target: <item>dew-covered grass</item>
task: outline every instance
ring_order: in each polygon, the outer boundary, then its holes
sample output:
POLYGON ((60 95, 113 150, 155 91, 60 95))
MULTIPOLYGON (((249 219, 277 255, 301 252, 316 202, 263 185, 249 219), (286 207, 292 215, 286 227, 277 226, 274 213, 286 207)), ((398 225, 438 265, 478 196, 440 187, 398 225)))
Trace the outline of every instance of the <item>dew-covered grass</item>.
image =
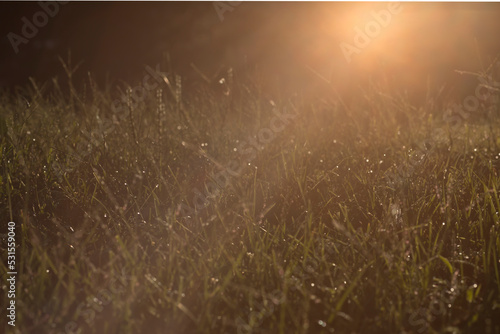
MULTIPOLYGON (((15 328, 5 325, 9 333, 442 333, 500 333, 500 198, 499 194, 500 132, 497 104, 488 115, 480 111, 468 118, 452 124, 443 120, 445 105, 429 98, 416 107, 400 96, 370 85, 349 103, 325 88, 318 94, 271 95, 263 93, 255 83, 233 81, 223 93, 203 88, 181 94, 180 79, 175 89, 165 84, 135 105, 128 100, 118 112, 112 106, 120 91, 88 82, 77 88, 64 82, 36 83, 0 97, 1 158, 2 168, 0 193, 3 233, 9 220, 17 223, 17 316, 15 328), (276 122, 277 113, 289 115, 276 122)), ((2 272, 6 271, 6 244, 2 241, 2 272)), ((0 308, 7 308, 4 297, 0 308)))

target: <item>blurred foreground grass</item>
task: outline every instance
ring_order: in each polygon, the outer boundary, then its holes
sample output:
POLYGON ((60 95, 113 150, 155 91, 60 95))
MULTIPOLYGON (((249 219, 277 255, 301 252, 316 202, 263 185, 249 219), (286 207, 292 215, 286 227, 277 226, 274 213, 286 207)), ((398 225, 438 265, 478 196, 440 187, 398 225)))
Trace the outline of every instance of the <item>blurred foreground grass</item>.
MULTIPOLYGON (((236 82, 222 91, 199 89, 195 94, 182 96, 181 81, 170 78, 177 85, 163 85, 135 104, 128 89, 120 93, 127 97, 114 108, 115 91, 89 83, 80 89, 56 83, 33 84, 28 88, 0 96, 1 164, 0 193, 3 233, 9 220, 17 223, 17 327, 6 326, 5 315, 0 321, 9 333, 468 333, 500 333, 500 199, 499 195, 500 133, 497 104, 488 115, 480 110, 465 121, 443 122, 444 107, 430 98, 417 107, 398 95, 371 86, 348 104, 328 90, 312 95, 297 94, 281 99, 266 95, 255 85, 236 82), (216 191, 207 188, 221 182, 211 179, 226 167, 233 171, 239 167, 216 191), (289 113, 273 125, 277 114, 289 113)), ((6 234, 2 234, 2 274, 6 271, 6 234)), ((5 279, 1 284, 5 296, 7 285, 5 279)))

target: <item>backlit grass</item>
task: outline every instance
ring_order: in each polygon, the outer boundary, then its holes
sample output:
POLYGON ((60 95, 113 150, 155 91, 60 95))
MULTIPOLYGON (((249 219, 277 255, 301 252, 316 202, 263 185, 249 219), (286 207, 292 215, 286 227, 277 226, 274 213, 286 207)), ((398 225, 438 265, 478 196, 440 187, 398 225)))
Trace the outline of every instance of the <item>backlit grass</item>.
MULTIPOLYGON (((500 200, 499 196, 500 130, 497 118, 479 111, 455 127, 442 120, 444 105, 423 100, 421 106, 412 106, 404 97, 370 86, 348 104, 326 88, 321 95, 301 94, 273 97, 260 91, 258 85, 234 81, 231 91, 217 92, 202 88, 191 94, 164 85, 138 104, 113 112, 112 102, 120 92, 88 82, 80 88, 58 82, 36 83, 14 94, 3 93, 0 98, 2 227, 11 219, 17 223, 17 327, 5 326, 9 333, 223 333, 491 333, 500 332, 500 200), (242 168, 203 207, 194 203, 197 191, 207 194, 209 181, 233 160, 242 168), (297 113, 269 142, 252 146, 249 139, 268 126, 277 111, 297 113)), ((6 271, 6 250, 2 242, 2 271, 6 271)))

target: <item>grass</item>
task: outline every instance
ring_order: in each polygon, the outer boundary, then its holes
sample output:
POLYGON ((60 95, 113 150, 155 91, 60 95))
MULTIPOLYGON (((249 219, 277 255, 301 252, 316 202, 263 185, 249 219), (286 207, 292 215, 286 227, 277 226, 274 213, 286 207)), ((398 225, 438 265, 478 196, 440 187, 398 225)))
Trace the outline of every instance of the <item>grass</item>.
MULTIPOLYGON (((16 327, 5 325, 8 333, 442 333, 500 333, 500 235, 499 210, 500 129, 498 119, 479 112, 455 126, 442 120, 443 105, 423 100, 421 108, 411 105, 405 98, 372 85, 348 104, 328 90, 320 95, 296 94, 288 98, 268 97, 254 82, 234 80, 229 91, 215 93, 207 88, 184 92, 180 83, 163 86, 135 105, 128 90, 122 91, 129 98, 121 111, 112 111, 116 92, 90 81, 78 89, 72 84, 36 83, 0 98, 1 157, 2 167, 0 198, 3 221, 16 221, 17 261, 16 327), (269 125, 277 110, 298 113, 270 141, 251 148, 251 138, 269 125), (232 161, 245 167, 214 193, 207 188, 212 178, 232 161), (196 200, 197 193, 214 195, 204 201, 196 200)), ((2 272, 7 271, 6 260, 1 261, 2 272)), ((8 253, 2 242, 2 260, 8 253)), ((1 309, 8 307, 2 298, 1 309)))

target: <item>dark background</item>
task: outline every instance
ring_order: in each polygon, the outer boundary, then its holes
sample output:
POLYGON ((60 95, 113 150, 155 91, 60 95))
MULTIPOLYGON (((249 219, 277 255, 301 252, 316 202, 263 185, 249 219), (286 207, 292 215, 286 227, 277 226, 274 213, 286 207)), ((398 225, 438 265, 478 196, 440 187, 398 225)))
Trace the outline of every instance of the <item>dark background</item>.
POLYGON ((21 44, 19 54, 15 53, 6 36, 10 32, 21 34, 23 15, 31 21, 33 14, 42 9, 36 2, 23 3, 12 2, 0 4, 2 16, 1 72, 3 85, 25 83, 29 75, 43 80, 61 72, 59 56, 66 60, 69 49, 74 63, 82 62, 82 69, 90 71, 101 78, 107 74, 112 78, 128 80, 135 77, 143 71, 145 65, 153 66, 164 61, 166 52, 170 56, 172 67, 186 76, 191 69, 190 63, 194 63, 201 70, 212 74, 221 66, 241 67, 247 64, 253 65, 274 62, 276 68, 279 60, 296 59, 297 52, 306 45, 305 36, 299 36, 299 24, 308 26, 309 22, 300 22, 296 19, 317 5, 308 5, 297 3, 241 3, 231 12, 225 12, 223 22, 219 17, 212 2, 106 2, 72 2, 60 6, 60 12, 26 44, 21 44))
POLYGON ((362 25, 371 9, 379 10, 388 7, 385 3, 243 3, 224 13, 224 21, 220 20, 212 2, 71 2, 59 6, 59 12, 26 44, 21 44, 17 55, 6 37, 9 31, 21 35, 23 15, 31 22, 33 15, 42 9, 37 2, 1 2, 0 7, 0 51, 0 88, 27 84, 29 76, 41 81, 63 74, 58 57, 68 60, 68 50, 74 65, 82 61, 76 77, 83 80, 90 71, 98 82, 131 81, 143 77, 145 65, 167 67, 167 53, 172 70, 180 74, 189 82, 201 78, 191 67, 191 62, 209 77, 225 66, 234 68, 237 74, 256 68, 277 82, 301 85, 317 77, 308 68, 313 68, 322 75, 335 82, 341 88, 354 86, 359 82, 388 76, 398 82, 398 86, 421 91, 428 83, 430 77, 437 87, 442 83, 455 84, 460 77, 454 70, 476 70, 486 66, 500 51, 500 8, 499 4, 475 4, 403 3, 404 9, 366 50, 354 56, 351 64, 347 63, 338 47, 342 41, 352 43, 354 23, 343 24, 343 20, 355 12, 360 16, 357 24, 362 25))

